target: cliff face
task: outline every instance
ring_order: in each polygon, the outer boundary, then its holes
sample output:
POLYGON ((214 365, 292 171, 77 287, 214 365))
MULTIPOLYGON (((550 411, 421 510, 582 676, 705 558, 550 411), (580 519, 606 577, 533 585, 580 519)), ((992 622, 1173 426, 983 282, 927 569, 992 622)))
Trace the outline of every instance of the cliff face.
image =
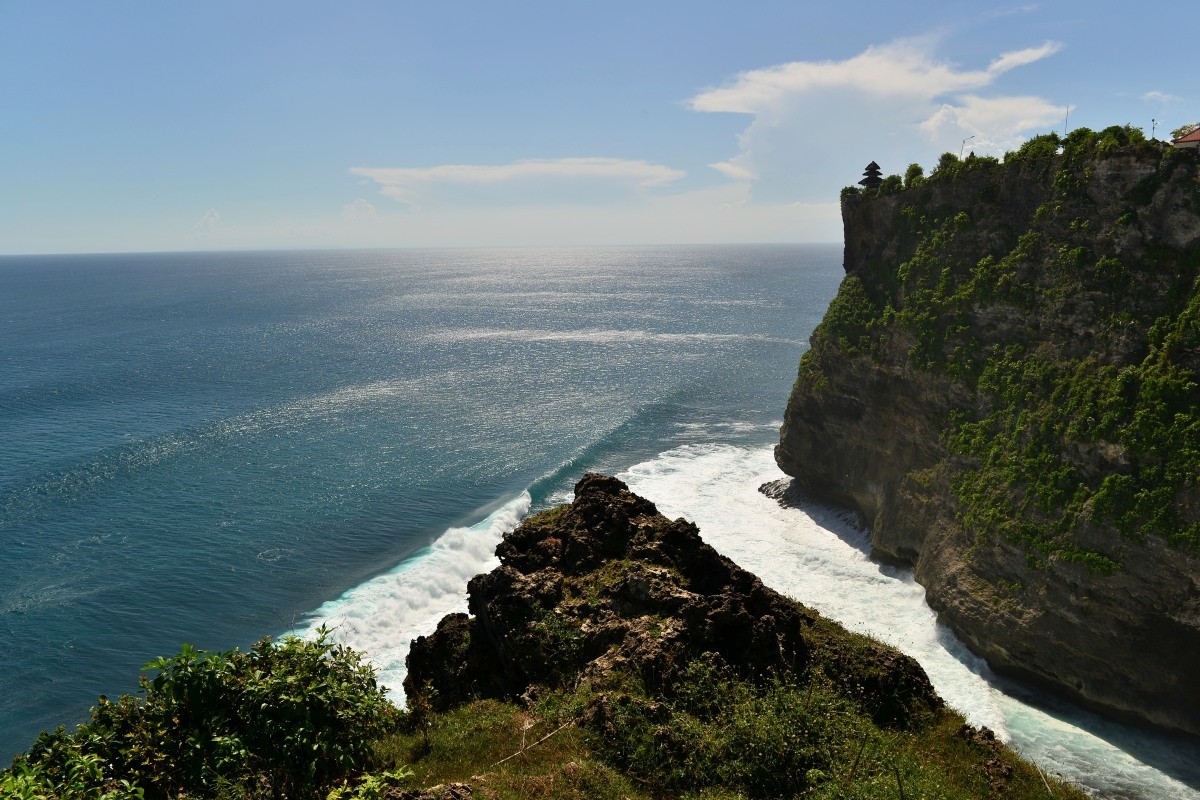
POLYGON ((912 565, 931 606, 967 643, 997 669, 1046 683, 1113 715, 1200 734, 1200 506, 1200 290, 1200 192, 1194 155, 1078 131, 1067 140, 1063 155, 1030 146, 1002 165, 986 158, 946 164, 924 184, 883 196, 850 192, 843 199, 846 278, 802 361, 775 455, 780 467, 811 495, 856 508, 871 528, 876 556, 912 565))

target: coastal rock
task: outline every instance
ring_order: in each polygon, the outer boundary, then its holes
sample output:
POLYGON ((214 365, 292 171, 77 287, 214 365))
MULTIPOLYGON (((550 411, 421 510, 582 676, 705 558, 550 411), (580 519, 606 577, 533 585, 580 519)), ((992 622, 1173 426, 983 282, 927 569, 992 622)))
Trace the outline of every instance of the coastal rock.
POLYGON ((529 518, 506 536, 496 550, 502 565, 468 583, 470 616, 460 614, 444 617, 434 634, 414 640, 407 661, 406 693, 432 690, 433 705, 442 710, 479 697, 515 697, 584 679, 601 685, 615 672, 635 673, 649 689, 669 693, 689 661, 702 657, 744 679, 765 683, 776 677, 803 676, 814 667, 883 724, 903 727, 911 716, 942 706, 922 668, 911 657, 840 630, 811 610, 775 592, 702 541, 695 525, 683 519, 670 520, 615 478, 589 473, 576 485, 574 502, 529 518))
POLYGON ((1007 161, 970 160, 918 187, 883 196, 852 193, 843 199, 846 280, 805 355, 786 412, 775 459, 800 493, 855 509, 870 528, 875 558, 911 566, 940 618, 997 670, 1035 681, 1118 718, 1200 734, 1200 547, 1200 495, 1194 446, 1200 425, 1200 289, 1200 187, 1195 156, 1142 143, 1107 149, 1087 132, 1071 138, 1063 155, 1007 161))

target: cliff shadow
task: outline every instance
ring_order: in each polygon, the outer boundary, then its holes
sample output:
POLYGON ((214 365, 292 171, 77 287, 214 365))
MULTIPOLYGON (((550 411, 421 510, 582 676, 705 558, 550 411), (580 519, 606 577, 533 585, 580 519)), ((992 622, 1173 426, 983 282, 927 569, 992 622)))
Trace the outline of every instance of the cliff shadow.
MULTIPOLYGON (((1062 723, 1079 729, 1117 748, 1133 758, 1194 790, 1200 791, 1200 738, 1183 733, 1173 733, 1123 722, 1100 715, 1052 692, 1022 679, 994 673, 990 668, 983 674, 989 684, 1002 693, 1062 723)), ((1113 793, 1104 795, 1134 800, 1143 796, 1131 788, 1127 794, 1113 793)))

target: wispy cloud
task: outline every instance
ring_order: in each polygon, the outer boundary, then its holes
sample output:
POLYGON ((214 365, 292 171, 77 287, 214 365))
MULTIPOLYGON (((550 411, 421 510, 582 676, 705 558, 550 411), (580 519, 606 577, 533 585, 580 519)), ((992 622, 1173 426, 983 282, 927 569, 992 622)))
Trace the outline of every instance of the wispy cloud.
POLYGON ((1040 62, 1060 51, 1063 45, 1051 41, 998 54, 982 68, 965 68, 937 56, 938 37, 931 35, 878 44, 844 60, 797 61, 739 73, 724 85, 699 92, 686 103, 694 111, 748 114, 754 118, 738 138, 739 153, 712 166, 730 179, 752 184, 756 202, 820 201, 856 179, 862 164, 874 158, 889 172, 901 172, 910 161, 933 162, 942 150, 957 151, 968 136, 977 152, 997 153, 1020 144, 1028 133, 1052 124, 1062 117, 1063 107, 1041 96, 1005 96, 994 91, 1008 72, 1040 62))
POLYGON ((948 62, 936 60, 931 53, 932 37, 900 40, 884 45, 870 47, 861 54, 842 61, 795 62, 741 73, 727 86, 706 90, 692 98, 689 105, 695 111, 759 114, 769 112, 773 106, 792 97, 823 89, 853 90, 879 96, 901 96, 932 99, 946 94, 985 87, 1009 70, 1041 60, 1061 49, 1061 44, 1054 42, 1002 54, 982 70, 960 70, 948 62))
POLYGON ((220 221, 222 215, 215 209, 209 208, 193 226, 192 231, 202 237, 210 236, 220 221))
POLYGON ((750 181, 757 177, 755 173, 746 167, 730 162, 719 162, 708 165, 710 166, 733 180, 746 181, 750 181))
POLYGON ((349 221, 356 222, 373 221, 379 219, 379 215, 377 210, 374 205, 362 198, 357 198, 354 203, 344 205, 342 211, 342 218, 349 221))
POLYGON ((643 161, 598 157, 579 157, 555 159, 532 159, 497 165, 453 164, 417 168, 397 167, 352 167, 349 172, 369 179, 380 185, 383 194, 405 202, 413 202, 421 188, 436 185, 494 185, 534 180, 569 181, 603 181, 620 183, 640 189, 663 186, 686 177, 685 171, 643 161))
POLYGON ((1141 100, 1148 103, 1152 103, 1163 104, 1175 102, 1182 99, 1175 95, 1156 90, 1152 90, 1146 92, 1141 95, 1141 100))

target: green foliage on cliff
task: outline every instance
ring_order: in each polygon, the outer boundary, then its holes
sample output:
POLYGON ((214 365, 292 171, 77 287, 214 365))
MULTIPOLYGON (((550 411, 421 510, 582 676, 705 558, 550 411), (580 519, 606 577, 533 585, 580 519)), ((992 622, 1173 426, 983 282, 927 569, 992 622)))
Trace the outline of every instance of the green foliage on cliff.
POLYGON ((909 165, 905 172, 904 181, 904 188, 915 188, 921 185, 925 180, 923 167, 919 163, 914 163, 909 165))
POLYGON ((140 679, 140 698, 127 695, 112 703, 102 697, 87 722, 71 734, 62 729, 41 735, 27 754, 17 758, 11 769, 0 774, 0 785, 10 793, 4 796, 59 798, 90 797, 118 800, 127 798, 317 796, 337 782, 374 764, 372 742, 395 724, 398 713, 376 685, 373 671, 352 650, 330 643, 324 633, 315 641, 287 638, 277 644, 265 638, 248 651, 208 652, 186 645, 178 655, 146 665, 158 674, 140 679))
POLYGON ((843 282, 837 294, 831 303, 821 324, 826 334, 835 337, 843 351, 851 355, 873 351, 875 340, 871 335, 875 327, 874 324, 879 315, 879 309, 875 306, 867 295, 861 279, 855 276, 849 276, 843 282))
POLYGON ((1036 136, 1025 142, 1015 151, 1006 154, 1004 161, 1007 164, 1023 161, 1030 161, 1055 157, 1058 153, 1062 141, 1056 132, 1036 136))
POLYGON ((952 484, 962 524, 981 541, 1007 540, 1025 547, 1032 567, 1051 557, 1078 562, 1099 573, 1119 569, 1120 554, 1110 546, 1095 547, 1096 531, 1114 529, 1130 542, 1156 535, 1177 546, 1200 547, 1200 517, 1185 497, 1195 495, 1200 456, 1200 252, 1177 252, 1148 239, 1139 229, 1139 210, 1170 182, 1194 211, 1200 204, 1196 157, 1186 151, 1161 151, 1131 126, 1114 126, 1099 132, 1079 128, 1063 139, 1052 133, 1034 138, 985 171, 969 177, 967 163, 945 153, 929 181, 961 185, 969 203, 936 205, 927 190, 906 191, 895 219, 896 260, 873 260, 870 275, 848 277, 817 333, 849 356, 906 353, 906 363, 960 383, 971 401, 950 415, 942 435, 956 462, 952 484), (988 225, 988 205, 1006 185, 1010 173, 1044 181, 1045 198, 1024 231, 988 225), (1100 213, 1093 182, 1103 160, 1120 157, 1149 165, 1149 172, 1123 197, 1104 201, 1116 212, 1100 213))

